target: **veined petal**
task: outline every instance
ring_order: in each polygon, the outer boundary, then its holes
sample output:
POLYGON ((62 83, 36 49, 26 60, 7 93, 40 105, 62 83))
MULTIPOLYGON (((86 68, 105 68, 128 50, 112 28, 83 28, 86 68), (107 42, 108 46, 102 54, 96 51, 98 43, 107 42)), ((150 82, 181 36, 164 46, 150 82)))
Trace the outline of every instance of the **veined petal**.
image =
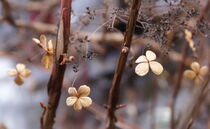
POLYGON ((142 55, 140 56, 139 56, 135 62, 136 63, 148 62, 146 58, 146 56, 142 55))
POLYGON ((78 98, 74 96, 71 96, 67 98, 66 101, 67 106, 71 106, 75 104, 75 103, 78 99, 78 98))
POLYGON ((202 66, 200 69, 199 74, 204 76, 205 75, 208 73, 209 69, 207 66, 202 66))
POLYGON ((190 70, 185 70, 184 73, 184 77, 186 77, 186 78, 191 80, 195 78, 196 77, 196 73, 194 71, 190 70))
POLYGON ((31 75, 31 71, 29 69, 25 69, 21 71, 20 74, 22 77, 26 77, 26 78, 30 76, 31 75))
POLYGON ((81 103, 83 107, 89 107, 92 103, 92 99, 89 97, 80 97, 79 100, 81 103))
POLYGON ((147 74, 149 70, 149 64, 147 63, 140 63, 136 66, 135 71, 135 73, 140 76, 143 76, 147 74))
POLYGON ((42 65, 47 69, 48 69, 52 66, 53 62, 53 56, 47 53, 45 53, 42 58, 41 61, 42 65))
POLYGON ((80 97, 84 97, 89 95, 90 93, 90 89, 87 85, 84 85, 80 86, 78 90, 78 94, 80 97))
POLYGON ((147 50, 146 53, 146 57, 148 61, 152 61, 156 59, 156 55, 153 51, 147 50))
POLYGON ((51 54, 53 53, 53 45, 52 40, 49 40, 48 43, 48 51, 52 53, 51 54))
POLYGON ((158 62, 154 61, 150 61, 149 63, 150 67, 154 74, 155 73, 156 75, 160 75, 163 71, 163 66, 158 62))
POLYGON ((41 45, 42 43, 45 47, 47 43, 47 41, 46 36, 44 35, 40 35, 40 39, 41 45))
POLYGON ((12 69, 8 71, 7 74, 11 76, 17 75, 17 70, 16 69, 12 69))
POLYGON ((78 99, 73 106, 74 110, 77 111, 81 110, 82 109, 82 105, 80 101, 78 99))
POLYGON ((16 68, 18 72, 22 72, 25 68, 25 64, 22 64, 20 63, 16 65, 16 68))
POLYGON ((193 62, 191 65, 192 70, 194 70, 197 74, 199 72, 200 68, 200 64, 197 62, 193 62))
POLYGON ((77 91, 74 87, 69 87, 68 92, 70 96, 74 96, 77 97, 78 96, 77 91))
POLYGON ((24 83, 23 79, 19 76, 17 76, 14 80, 17 85, 22 85, 24 83))

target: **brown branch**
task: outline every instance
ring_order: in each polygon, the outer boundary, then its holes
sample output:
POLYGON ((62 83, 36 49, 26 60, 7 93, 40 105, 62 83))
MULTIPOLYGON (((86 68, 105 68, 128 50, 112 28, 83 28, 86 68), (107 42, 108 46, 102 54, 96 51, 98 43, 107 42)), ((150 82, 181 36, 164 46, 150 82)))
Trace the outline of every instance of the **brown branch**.
MULTIPOLYGON (((66 65, 59 65, 59 62, 55 61, 48 85, 48 94, 49 98, 47 107, 42 117, 41 118, 41 128, 44 129, 52 129, 54 123, 54 119, 56 115, 56 112, 58 105, 61 93, 62 86, 66 65)), ((69 39, 70 33, 70 24, 71 2, 73 1, 69 0, 61 0, 61 10, 62 14, 61 19, 62 19, 59 28, 65 28, 62 30, 63 35, 62 36, 64 37, 58 37, 61 35, 57 35, 57 39, 58 39, 62 39, 63 42, 59 42, 62 44, 57 44, 58 47, 58 45, 62 45, 64 46, 62 52, 65 53, 67 52, 68 48, 69 39), (64 26, 61 26, 62 25, 64 26)), ((61 61, 62 59, 60 58, 59 60, 61 61)), ((58 40, 57 41, 57 43, 58 43, 58 40)))
POLYGON ((133 0, 132 6, 130 11, 130 15, 126 28, 126 32, 124 37, 124 41, 118 62, 118 64, 116 68, 112 84, 112 86, 109 93, 108 106, 108 112, 109 124, 107 128, 108 129, 115 129, 116 116, 115 115, 116 106, 117 106, 119 99, 120 87, 120 83, 125 66, 127 58, 130 48, 132 40, 133 33, 135 28, 136 22, 138 15, 139 9, 141 4, 141 0, 133 0))
POLYGON ((11 11, 11 7, 8 1, 6 0, 1 0, 2 6, 3 6, 4 16, 4 20, 5 18, 7 22, 12 25, 15 26, 15 24, 11 11))

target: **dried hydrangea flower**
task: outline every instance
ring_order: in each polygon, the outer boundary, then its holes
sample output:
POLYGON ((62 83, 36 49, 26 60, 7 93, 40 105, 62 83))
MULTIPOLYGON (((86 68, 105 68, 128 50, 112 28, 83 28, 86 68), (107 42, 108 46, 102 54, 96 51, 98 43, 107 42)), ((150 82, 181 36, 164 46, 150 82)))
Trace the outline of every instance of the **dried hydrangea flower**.
POLYGON ((8 75, 12 76, 16 76, 14 80, 17 85, 22 85, 24 83, 23 78, 26 78, 30 76, 31 74, 31 72, 28 68, 27 70, 24 64, 20 64, 20 63, 16 65, 16 69, 12 69, 8 71, 8 75))
POLYGON ((69 95, 70 93, 70 97, 67 98, 66 101, 67 106, 73 106, 74 110, 78 111, 82 109, 82 107, 89 107, 92 103, 92 99, 89 97, 88 96, 90 93, 90 89, 87 85, 83 85, 79 87, 78 92, 74 87, 70 87, 68 90, 69 95))
POLYGON ((196 51, 196 49, 194 45, 194 41, 192 39, 192 35, 191 31, 190 31, 186 29, 184 30, 185 34, 185 38, 187 41, 190 47, 193 51, 196 51))
POLYGON ((140 63, 136 66, 135 70, 135 73, 139 75, 139 76, 143 76, 147 74, 149 70, 149 66, 151 68, 152 72, 156 74, 156 75, 160 75, 163 71, 163 67, 159 62, 155 61, 156 58, 156 54, 153 52, 149 50, 146 51, 146 56, 144 55, 142 55, 136 59, 138 60, 135 61, 135 63, 140 63))
POLYGON ((33 38, 32 40, 40 47, 45 50, 45 52, 41 60, 41 62, 45 68, 50 68, 53 62, 54 49, 53 46, 52 40, 49 40, 48 43, 45 35, 41 35, 40 38, 40 39, 33 38))
POLYGON ((191 70, 186 70, 184 71, 184 75, 187 79, 191 80, 195 80, 193 81, 197 84, 199 84, 203 81, 203 77, 208 73, 209 68, 206 66, 204 66, 200 67, 200 64, 197 62, 193 62, 191 65, 191 70))

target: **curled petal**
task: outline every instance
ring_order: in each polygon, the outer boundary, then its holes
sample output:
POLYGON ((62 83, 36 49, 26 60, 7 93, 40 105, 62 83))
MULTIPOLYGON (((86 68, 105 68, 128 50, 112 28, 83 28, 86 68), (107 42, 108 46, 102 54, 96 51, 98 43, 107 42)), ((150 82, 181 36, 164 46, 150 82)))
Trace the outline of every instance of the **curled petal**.
POLYGON ((29 69, 25 69, 21 71, 20 74, 22 77, 26 77, 26 78, 30 76, 31 75, 31 71, 29 69))
POLYGON ((74 110, 77 111, 81 110, 82 109, 82 105, 80 101, 78 99, 78 102, 77 100, 73 106, 74 110))
POLYGON ((207 66, 203 66, 203 68, 202 66, 199 72, 199 74, 204 76, 205 75, 208 73, 209 69, 207 66))
POLYGON ((149 70, 149 64, 147 63, 140 63, 136 66, 135 71, 135 73, 140 76, 143 76, 147 74, 149 70))
POLYGON ((20 64, 20 63, 16 65, 16 67, 17 71, 21 73, 25 68, 25 65, 24 64, 20 64))
POLYGON ((52 40, 49 40, 48 43, 48 51, 51 53, 49 54, 53 54, 53 45, 52 40))
POLYGON ((149 61, 150 67, 154 74, 155 73, 156 75, 160 75, 163 71, 163 66, 159 63, 155 61, 151 61, 150 63, 149 61))
POLYGON ((17 75, 17 70, 16 69, 12 69, 8 71, 7 74, 11 76, 17 75))
POLYGON ((71 95, 69 96, 73 96, 77 97, 77 91, 74 87, 70 87, 68 90, 68 93, 71 95))
POLYGON ((51 67, 53 63, 53 55, 46 53, 45 53, 42 58, 41 61, 42 65, 47 69, 51 67))
POLYGON ((185 70, 184 73, 184 75, 187 79, 192 80, 196 77, 196 73, 194 71, 190 70, 185 70))
POLYGON ((40 44, 41 43, 39 39, 35 38, 32 38, 33 42, 37 44, 40 44))
POLYGON ((45 47, 47 43, 47 41, 46 36, 44 35, 40 35, 40 39, 41 45, 42 43, 45 47))
POLYGON ((71 106, 75 104, 75 102, 79 99, 77 97, 73 96, 69 97, 66 99, 66 102, 67 106, 71 106))
POLYGON ((146 57, 148 61, 152 61, 156 59, 156 55, 153 51, 147 50, 146 53, 146 57))
POLYGON ((148 62, 146 58, 146 56, 142 55, 140 56, 139 56, 135 62, 136 63, 148 62))
POLYGON ((22 85, 24 83, 23 79, 19 76, 17 76, 14 80, 17 85, 22 85))
POLYGON ((200 68, 200 66, 198 62, 193 62, 191 65, 192 70, 196 72, 197 74, 199 72, 200 68))
POLYGON ((78 90, 78 94, 80 97, 84 97, 89 95, 90 93, 90 89, 87 85, 84 85, 80 86, 78 90))
POLYGON ((80 97, 79 100, 81 103, 83 107, 89 107, 92 103, 92 99, 89 97, 80 97))

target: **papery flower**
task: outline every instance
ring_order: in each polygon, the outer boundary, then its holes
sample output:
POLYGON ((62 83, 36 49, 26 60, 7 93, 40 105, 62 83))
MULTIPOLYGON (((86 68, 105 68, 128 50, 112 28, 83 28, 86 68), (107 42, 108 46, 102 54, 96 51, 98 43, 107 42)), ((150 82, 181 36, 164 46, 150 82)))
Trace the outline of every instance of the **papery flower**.
POLYGON ((185 34, 185 38, 187 41, 190 47, 193 51, 196 51, 196 49, 194 45, 194 41, 192 39, 192 35, 191 31, 190 31, 186 29, 184 30, 185 34))
POLYGON ((84 108, 89 107, 92 103, 92 99, 89 97, 88 96, 90 93, 90 89, 87 85, 83 85, 79 87, 78 92, 74 87, 70 87, 68 90, 69 95, 70 93, 70 97, 67 98, 66 101, 67 106, 73 106, 74 110, 78 111, 82 109, 83 106, 84 108))
POLYGON ((41 35, 40 38, 41 39, 34 38, 32 39, 34 42, 35 43, 40 47, 45 50, 45 52, 41 60, 41 62, 45 68, 50 68, 53 62, 54 49, 53 46, 52 40, 49 40, 48 43, 45 35, 41 35))
POLYGON ((135 70, 135 73, 139 75, 139 76, 143 76, 147 74, 149 70, 149 66, 151 68, 152 72, 156 74, 156 75, 160 75, 163 71, 163 67, 159 62, 155 61, 156 58, 156 54, 153 52, 149 50, 146 51, 146 56, 144 55, 142 55, 136 59, 138 60, 135 61, 135 63, 140 63, 136 66, 135 70))
POLYGON ((26 78, 30 76, 31 74, 31 72, 28 68, 27 70, 24 64, 20 64, 20 63, 16 65, 16 69, 12 69, 8 71, 8 75, 12 76, 16 76, 14 80, 17 85, 22 85, 24 83, 23 78, 26 78))
POLYGON ((200 84, 203 80, 204 76, 208 73, 209 68, 206 66, 204 66, 200 67, 200 64, 197 62, 193 62, 191 65, 191 69, 189 70, 185 70, 184 73, 184 77, 185 77, 190 80, 195 80, 193 81, 197 84, 200 84))

